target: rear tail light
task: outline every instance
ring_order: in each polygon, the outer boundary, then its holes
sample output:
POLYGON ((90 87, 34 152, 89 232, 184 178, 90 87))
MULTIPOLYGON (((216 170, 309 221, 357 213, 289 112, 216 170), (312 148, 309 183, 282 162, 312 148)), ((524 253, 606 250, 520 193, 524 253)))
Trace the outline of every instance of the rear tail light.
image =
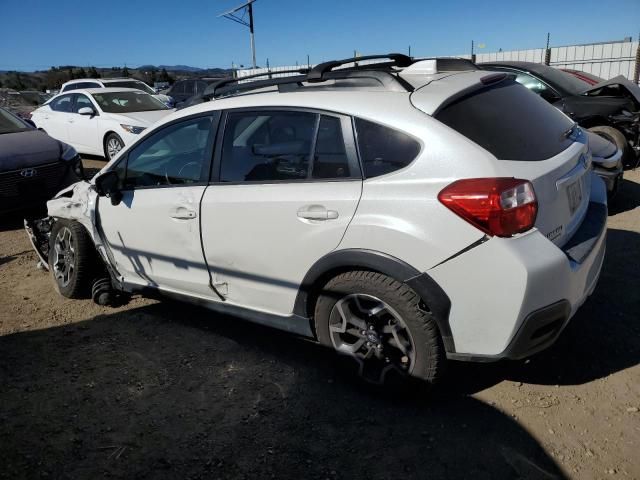
POLYGON ((533 186, 529 181, 512 178, 479 178, 475 179, 465 179, 454 182, 442 190, 438 196, 440 202, 462 218, 475 226, 489 235, 503 237, 508 237, 529 230, 534 226, 537 213, 537 202, 533 186))

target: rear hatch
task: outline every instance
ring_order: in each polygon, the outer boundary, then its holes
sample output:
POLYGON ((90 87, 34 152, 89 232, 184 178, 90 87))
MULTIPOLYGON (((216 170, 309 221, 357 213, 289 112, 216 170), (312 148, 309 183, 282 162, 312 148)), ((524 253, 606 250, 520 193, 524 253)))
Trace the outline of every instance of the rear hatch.
MULTIPOLYGON (((485 73, 483 77, 478 77, 475 82, 444 101, 430 113, 436 118, 496 156, 495 176, 513 177, 528 180, 533 184, 538 202, 538 213, 535 226, 550 240, 559 246, 564 245, 581 224, 588 208, 591 185, 591 158, 588 152, 587 137, 568 117, 542 99, 514 81, 510 75, 485 73)), ((411 98, 415 106, 420 109, 420 98, 411 98)), ((419 94, 421 88, 412 95, 419 94)))

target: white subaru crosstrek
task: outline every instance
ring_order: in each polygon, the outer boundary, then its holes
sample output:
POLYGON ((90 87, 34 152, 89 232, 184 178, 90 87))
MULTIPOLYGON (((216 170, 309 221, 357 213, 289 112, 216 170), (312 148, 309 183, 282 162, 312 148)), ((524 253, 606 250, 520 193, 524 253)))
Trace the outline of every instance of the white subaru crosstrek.
POLYGON ((47 204, 50 217, 27 226, 35 246, 47 261, 61 295, 73 298, 91 295, 101 304, 118 294, 165 294, 314 339, 354 359, 363 378, 382 383, 391 371, 433 382, 441 375, 447 358, 478 361, 524 358, 552 344, 596 285, 604 257, 607 209, 604 183, 593 174, 588 136, 566 116, 518 83, 509 74, 472 70, 438 73, 432 61, 418 61, 393 53, 382 64, 349 66, 346 61, 330 62, 285 78, 224 80, 209 90, 213 101, 172 113, 126 148, 92 180, 68 188, 47 204))

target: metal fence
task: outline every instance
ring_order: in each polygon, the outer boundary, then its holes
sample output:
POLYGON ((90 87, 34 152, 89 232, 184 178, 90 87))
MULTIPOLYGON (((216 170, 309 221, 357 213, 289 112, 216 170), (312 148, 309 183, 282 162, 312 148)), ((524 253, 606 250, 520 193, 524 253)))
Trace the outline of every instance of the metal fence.
MULTIPOLYGON (((503 51, 488 53, 481 53, 474 55, 477 63, 493 61, 523 61, 539 63, 545 63, 546 59, 549 65, 556 67, 585 71, 604 79, 608 79, 621 75, 630 80, 638 82, 638 72, 640 68, 640 53, 638 41, 622 41, 555 47, 550 47, 548 53, 546 48, 503 51)), ((296 65, 265 68, 245 69, 236 71, 238 78, 259 73, 270 74, 274 76, 296 75, 279 73, 285 70, 304 67, 307 65, 296 65)), ((470 59, 471 55, 456 55, 457 57, 470 59)))

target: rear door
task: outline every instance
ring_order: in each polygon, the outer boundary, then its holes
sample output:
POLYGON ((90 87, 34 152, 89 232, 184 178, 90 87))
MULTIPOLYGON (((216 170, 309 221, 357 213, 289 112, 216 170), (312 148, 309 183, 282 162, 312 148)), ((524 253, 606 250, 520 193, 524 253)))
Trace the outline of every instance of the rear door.
POLYGON ((236 110, 225 113, 216 145, 213 180, 205 192, 201 208, 203 245, 206 259, 217 287, 230 303, 278 314, 291 314, 298 288, 310 267, 320 258, 338 246, 355 211, 361 194, 362 181, 356 153, 350 119, 339 115, 304 110, 236 110))
POLYGON ((471 94, 445 105, 434 114, 436 118, 486 149, 496 157, 496 176, 514 177, 529 180, 533 183, 539 205, 536 227, 552 241, 558 245, 564 245, 580 225, 588 208, 591 186, 591 157, 588 150, 586 134, 565 115, 557 109, 513 80, 504 80, 492 86, 482 88, 471 94))
POLYGON ((75 146, 78 151, 85 153, 102 154, 101 141, 98 134, 98 122, 99 116, 98 109, 87 95, 79 93, 73 95, 74 98, 72 110, 73 114, 69 116, 67 130, 69 142, 75 146), (89 107, 96 113, 93 115, 81 115, 77 112, 83 107, 89 107))
POLYGON ((38 126, 46 131, 51 137, 64 142, 70 143, 68 136, 68 121, 72 116, 73 94, 60 95, 49 103, 50 111, 44 111, 38 126))

